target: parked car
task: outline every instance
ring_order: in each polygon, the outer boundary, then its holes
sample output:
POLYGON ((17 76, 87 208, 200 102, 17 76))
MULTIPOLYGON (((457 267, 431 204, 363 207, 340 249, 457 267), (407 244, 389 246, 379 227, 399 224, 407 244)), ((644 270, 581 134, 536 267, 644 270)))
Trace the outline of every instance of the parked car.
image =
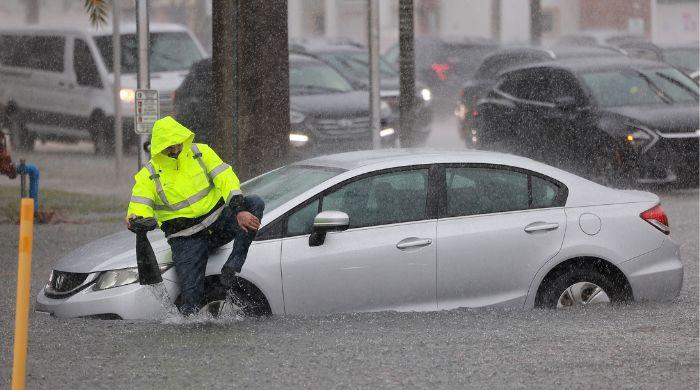
MULTIPOLYGON (((111 153, 114 146, 113 118, 115 110, 112 88, 113 78, 112 36, 109 30, 89 28, 62 28, 27 27, 0 31, 0 104, 0 114, 9 129, 12 146, 19 150, 32 150, 35 140, 55 140, 69 142, 85 139, 94 141, 96 153, 111 153)), ((151 88, 159 90, 161 114, 167 114, 172 108, 171 93, 180 83, 193 63, 203 58, 205 52, 194 36, 182 25, 152 24, 150 28, 150 56, 151 88)), ((138 62, 135 24, 126 24, 122 26, 121 45, 121 92, 124 138, 126 146, 135 143, 133 114, 138 62)))
MULTIPOLYGON (((367 91, 353 89, 350 82, 329 65, 309 55, 291 54, 289 58, 290 108, 290 156, 295 159, 306 158, 317 155, 349 150, 371 149, 373 137, 370 129, 369 114, 369 96, 367 91)), ((194 65, 185 80, 175 93, 175 116, 178 121, 193 131, 198 141, 207 143, 211 140, 214 123, 211 69, 211 59, 206 59, 194 65)), ((396 131, 390 127, 385 127, 380 130, 380 137, 384 146, 393 146, 396 139, 396 131)), ((392 110, 384 103, 381 112, 383 125, 387 125, 392 110)))
POLYGON ((528 46, 502 48, 486 56, 472 78, 464 83, 460 92, 455 113, 457 118, 458 132, 460 136, 466 143, 468 147, 476 147, 479 141, 479 137, 476 125, 476 118, 479 114, 476 106, 479 99, 489 92, 496 82, 498 74, 507 69, 521 65, 570 58, 619 57, 624 56, 624 52, 609 46, 592 46, 588 47, 570 46, 557 46, 552 48, 528 46))
MULTIPOLYGON (((521 157, 489 152, 455 152, 395 149, 346 153, 321 157, 286 166, 242 183, 243 192, 259 194, 266 202, 266 212, 239 279, 240 287, 232 293, 248 313, 303 314, 389 310, 406 311, 444 310, 460 307, 563 307, 634 300, 668 300, 678 295, 684 275, 678 245, 669 236, 669 221, 656 195, 647 192, 617 190, 605 187, 556 168, 521 157)), ((99 316, 103 318, 157 318, 165 314, 163 307, 147 287, 138 284, 133 236, 126 230, 84 246, 56 261, 50 280, 37 296, 36 310, 62 317, 99 316)), ((170 301, 176 301, 180 291, 168 244, 159 230, 150 235, 170 301)), ((230 243, 211 254, 206 269, 207 302, 209 310, 226 296, 219 284, 219 272, 231 249, 230 243)))
MULTIPOLYGON (((448 38, 416 37, 414 43, 415 65, 416 79, 420 80, 426 84, 435 97, 453 102, 458 92, 459 86, 463 81, 472 77, 485 56, 497 49, 498 45, 486 39, 474 38, 448 38)), ((397 43, 388 49, 383 56, 398 72, 399 64, 399 48, 397 43)))
MULTIPOLYGON (((356 89, 369 90, 369 70, 368 49, 360 45, 349 43, 335 44, 327 42, 305 41, 299 41, 290 45, 290 51, 312 55, 329 64, 349 80, 356 89)), ((415 115, 416 119, 415 130, 410 137, 411 146, 423 145, 431 132, 432 112, 431 104, 432 94, 430 90, 419 82, 416 82, 415 99, 415 115)), ((391 127, 400 131, 399 124, 399 95, 400 90, 399 75, 387 62, 380 58, 380 91, 381 99, 388 104, 392 111, 391 127)))
POLYGON ((576 59, 528 65, 503 73, 494 88, 478 105, 478 122, 482 148, 502 148, 584 173, 595 175, 607 174, 607 179, 621 182, 654 183, 679 182, 696 185, 698 177, 698 145, 700 137, 698 118, 698 85, 682 72, 663 63, 638 60, 609 58, 597 58, 592 60, 576 59))

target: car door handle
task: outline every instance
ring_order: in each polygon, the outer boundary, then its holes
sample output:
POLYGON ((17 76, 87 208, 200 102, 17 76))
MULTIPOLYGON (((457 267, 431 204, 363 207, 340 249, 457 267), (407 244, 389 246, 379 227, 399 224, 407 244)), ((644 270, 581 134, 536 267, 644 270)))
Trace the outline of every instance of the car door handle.
POLYGON ((427 238, 421 238, 411 237, 400 241, 396 245, 397 248, 401 250, 419 247, 429 246, 432 242, 432 240, 427 238))
POLYGON ((524 229, 525 232, 530 233, 541 231, 549 231, 558 229, 559 225, 558 223, 536 222, 535 222, 526 226, 524 229))

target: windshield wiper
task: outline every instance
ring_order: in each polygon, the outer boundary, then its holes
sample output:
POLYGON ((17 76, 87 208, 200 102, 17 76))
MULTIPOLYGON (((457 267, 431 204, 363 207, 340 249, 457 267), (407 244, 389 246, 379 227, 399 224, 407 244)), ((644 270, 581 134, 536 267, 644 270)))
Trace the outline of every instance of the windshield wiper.
POLYGON ((674 101, 646 75, 639 71, 635 71, 648 85, 655 93, 661 100, 668 104, 672 104, 674 101))
POLYGON ((656 75, 661 78, 673 84, 690 93, 691 97, 695 98, 694 99, 694 100, 698 100, 698 93, 690 88, 686 85, 679 81, 667 75, 660 72, 655 72, 656 75))

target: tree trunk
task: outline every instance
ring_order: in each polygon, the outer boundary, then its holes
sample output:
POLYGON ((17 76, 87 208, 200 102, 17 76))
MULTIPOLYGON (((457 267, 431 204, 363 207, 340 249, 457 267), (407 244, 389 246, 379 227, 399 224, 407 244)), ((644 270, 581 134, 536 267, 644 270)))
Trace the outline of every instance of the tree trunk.
POLYGON ((287 0, 233 0, 212 2, 213 10, 212 36, 213 40, 213 75, 216 99, 214 110, 217 116, 214 140, 222 152, 222 159, 234 163, 234 170, 241 179, 246 179, 284 164, 287 156, 289 127, 289 85, 287 7, 287 0))
POLYGON ((414 33, 414 11, 413 0, 399 0, 399 61, 400 95, 399 99, 400 115, 399 134, 400 142, 402 147, 408 147, 412 146, 414 142, 415 112, 415 78, 414 33))
POLYGON ((236 139, 238 134, 236 125, 238 93, 237 82, 236 30, 238 1, 212 1, 212 78, 214 91, 214 106, 211 112, 215 116, 212 140, 212 146, 219 154, 222 159, 237 168, 236 139))

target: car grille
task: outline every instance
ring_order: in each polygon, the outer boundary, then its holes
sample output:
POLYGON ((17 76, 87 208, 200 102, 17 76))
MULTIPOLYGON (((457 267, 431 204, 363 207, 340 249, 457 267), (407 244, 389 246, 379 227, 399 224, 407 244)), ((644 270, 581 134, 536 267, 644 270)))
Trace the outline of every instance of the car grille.
POLYGON ((361 117, 359 118, 326 119, 317 119, 315 122, 315 126, 318 132, 327 136, 340 136, 356 134, 369 133, 369 117, 361 117))
POLYGON ((76 293, 91 284, 95 279, 96 274, 84 273, 74 273, 54 270, 50 280, 45 289, 45 296, 52 298, 66 298, 76 293))

